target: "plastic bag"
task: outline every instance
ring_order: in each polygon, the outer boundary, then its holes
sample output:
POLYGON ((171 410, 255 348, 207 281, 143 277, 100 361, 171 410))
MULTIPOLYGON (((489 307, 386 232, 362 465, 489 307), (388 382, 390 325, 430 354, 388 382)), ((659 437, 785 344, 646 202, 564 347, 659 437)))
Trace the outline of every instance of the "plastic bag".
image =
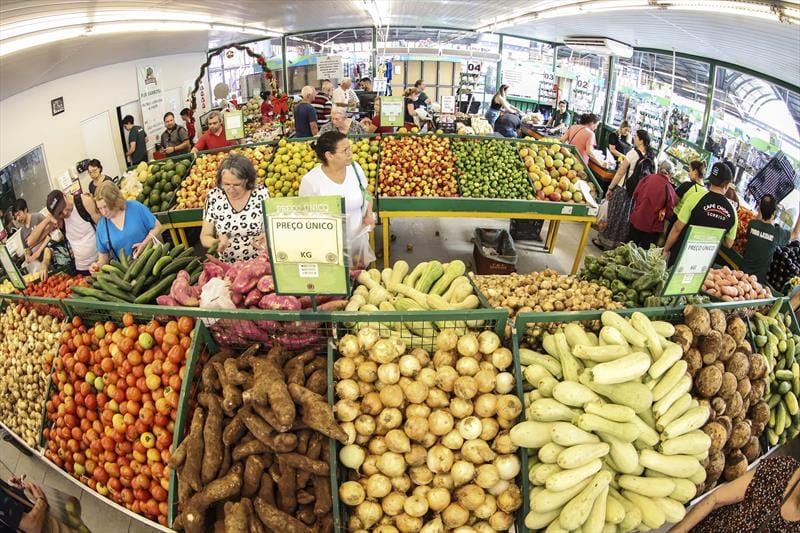
POLYGON ((606 196, 603 200, 599 206, 597 216, 596 222, 591 227, 600 233, 604 232, 608 225, 608 204, 609 202, 606 196))
MULTIPOLYGON (((237 309, 231 298, 230 281, 218 278, 213 278, 204 285, 201 293, 199 307, 209 309, 237 309)), ((202 318, 205 327, 209 327, 218 321, 214 318, 202 318)))
POLYGON ((377 259, 370 245, 369 234, 368 231, 356 237, 351 241, 349 246, 350 264, 350 269, 359 269, 364 268, 377 259))

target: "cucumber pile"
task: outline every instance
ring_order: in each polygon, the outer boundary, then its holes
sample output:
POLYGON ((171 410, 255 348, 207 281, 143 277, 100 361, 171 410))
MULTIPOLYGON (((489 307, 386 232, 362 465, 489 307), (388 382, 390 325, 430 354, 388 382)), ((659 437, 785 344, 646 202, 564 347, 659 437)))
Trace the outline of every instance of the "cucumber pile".
POLYGON ((90 277, 91 287, 71 286, 72 297, 101 301, 120 303, 147 304, 155 302, 158 296, 169 293, 173 282, 180 270, 186 270, 191 275, 191 283, 195 283, 202 272, 202 261, 195 256, 192 249, 180 244, 171 249, 170 243, 154 245, 151 241, 136 258, 128 258, 122 249, 117 260, 113 260, 90 277))
POLYGON ((756 313, 752 323, 754 329, 755 343, 760 353, 765 356, 768 366, 768 390, 766 398, 771 411, 767 434, 768 443, 772 446, 783 444, 800 434, 800 408, 797 401, 800 396, 800 335, 792 331, 792 317, 790 313, 779 312, 783 300, 778 300, 766 315, 756 313))

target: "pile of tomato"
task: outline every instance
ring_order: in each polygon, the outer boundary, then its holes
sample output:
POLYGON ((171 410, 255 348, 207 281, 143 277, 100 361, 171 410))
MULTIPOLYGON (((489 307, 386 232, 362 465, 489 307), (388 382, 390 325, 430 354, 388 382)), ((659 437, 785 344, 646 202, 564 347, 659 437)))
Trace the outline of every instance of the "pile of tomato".
POLYGON ((137 513, 167 526, 169 475, 167 466, 188 354, 192 340, 193 318, 185 317, 163 323, 153 320, 145 324, 135 324, 133 315, 125 314, 121 327, 111 321, 87 327, 78 316, 64 326, 58 357, 53 362, 51 395, 45 405, 50 427, 44 429, 47 458, 99 493, 137 513))
MULTIPOLYGON (((71 291, 70 287, 76 285, 86 287, 90 285, 87 277, 80 275, 69 275, 61 273, 47 277, 47 280, 33 283, 27 286, 21 293, 27 296, 42 297, 61 299, 66 299, 71 295, 71 291)), ((25 304, 27 308, 34 309, 41 314, 48 314, 59 318, 63 318, 63 312, 58 306, 40 303, 26 302, 25 304)))
POLYGON ((749 223, 756 215, 750 210, 740 207, 737 214, 738 218, 737 234, 734 243, 733 248, 739 255, 744 255, 746 248, 749 223))

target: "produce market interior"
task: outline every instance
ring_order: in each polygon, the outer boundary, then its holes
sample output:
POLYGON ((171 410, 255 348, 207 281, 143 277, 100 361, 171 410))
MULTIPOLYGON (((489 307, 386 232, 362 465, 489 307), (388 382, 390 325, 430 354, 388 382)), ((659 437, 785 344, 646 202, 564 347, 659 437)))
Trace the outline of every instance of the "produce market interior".
POLYGON ((799 2, 774 0, 481 0, 109 1, 3 0, 0 14, 0 531, 386 533, 793 531, 800 521, 800 19, 799 2))

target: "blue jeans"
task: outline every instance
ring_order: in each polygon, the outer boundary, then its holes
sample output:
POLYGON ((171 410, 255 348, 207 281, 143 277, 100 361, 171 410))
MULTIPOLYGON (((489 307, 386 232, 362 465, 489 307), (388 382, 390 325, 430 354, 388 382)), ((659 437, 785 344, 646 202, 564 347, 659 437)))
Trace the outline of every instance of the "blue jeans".
POLYGON ((490 108, 486 113, 485 117, 488 122, 490 126, 494 127, 494 125, 496 121, 500 114, 500 109, 496 110, 490 108))

